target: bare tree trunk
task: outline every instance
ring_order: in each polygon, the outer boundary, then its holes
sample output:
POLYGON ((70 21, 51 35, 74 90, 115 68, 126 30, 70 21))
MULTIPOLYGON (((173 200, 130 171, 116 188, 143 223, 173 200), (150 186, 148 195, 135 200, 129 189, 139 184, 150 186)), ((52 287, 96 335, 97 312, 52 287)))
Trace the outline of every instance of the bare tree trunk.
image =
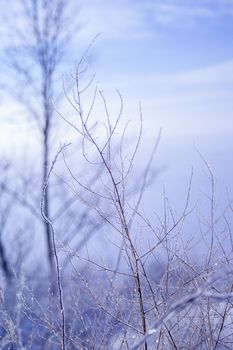
MULTIPOLYGON (((7 52, 7 61, 19 82, 18 86, 14 87, 15 95, 19 101, 25 106, 28 113, 36 121, 42 140, 41 149, 40 187, 38 190, 42 189, 47 180, 51 145, 52 124, 53 114, 52 103, 56 95, 55 79, 59 71, 59 66, 63 59, 65 48, 69 38, 69 26, 65 26, 66 18, 65 11, 68 6, 66 0, 29 0, 28 2, 20 1, 22 12, 22 20, 27 27, 18 30, 14 27, 14 34, 18 39, 21 44, 16 47, 10 47, 7 52)), ((54 263, 50 227, 45 220, 43 226, 46 240, 48 261, 51 267, 54 263)), ((45 216, 51 218, 51 208, 50 189, 47 185, 44 195, 44 208, 45 216)))
MULTIPOLYGON (((49 66, 48 56, 47 52, 43 52, 41 59, 41 65, 43 80, 43 88, 42 92, 43 102, 43 118, 44 122, 43 131, 42 158, 42 188, 47 181, 49 165, 50 137, 51 131, 51 121, 53 116, 53 112, 51 107, 53 92, 52 84, 51 83, 53 79, 53 70, 49 66)), ((50 226, 48 222, 44 221, 44 229, 46 237, 47 243, 47 248, 48 260, 50 264, 51 268, 53 268, 53 251, 51 234, 50 230, 50 226)), ((50 207, 49 186, 48 183, 44 191, 44 212, 46 217, 50 219, 50 207)))
MULTIPOLYGON (((47 181, 48 171, 48 153, 49 149, 48 144, 48 133, 46 130, 44 134, 43 153, 43 169, 42 182, 42 186, 47 181)), ((47 243, 47 248, 48 260, 50 264, 51 268, 53 264, 53 254, 51 237, 50 230, 50 226, 45 220, 44 223, 44 229, 46 237, 47 243)), ((49 218, 50 216, 50 208, 49 191, 49 187, 47 186, 45 190, 44 197, 44 210, 45 216, 49 218)))
POLYGON ((8 261, 6 256, 5 251, 2 240, 0 237, 0 257, 2 269, 7 279, 10 279, 12 277, 12 273, 11 273, 8 261))

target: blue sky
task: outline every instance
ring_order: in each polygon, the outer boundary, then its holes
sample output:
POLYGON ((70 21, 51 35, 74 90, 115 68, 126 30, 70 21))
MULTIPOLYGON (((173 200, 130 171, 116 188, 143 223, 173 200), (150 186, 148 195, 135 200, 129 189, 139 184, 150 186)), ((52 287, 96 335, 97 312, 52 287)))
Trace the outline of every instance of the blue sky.
POLYGON ((96 69, 100 80, 106 90, 117 87, 125 94, 125 102, 129 105, 136 103, 139 98, 143 102, 145 113, 152 122, 157 117, 159 123, 170 131, 169 125, 172 125, 173 133, 177 131, 178 118, 183 125, 178 128, 182 134, 192 133, 190 126, 200 133, 206 133, 222 131, 226 132, 233 131, 232 113, 233 53, 232 37, 233 27, 233 1, 228 0, 196 1, 183 0, 125 1, 117 1, 93 0, 83 5, 80 15, 83 21, 83 26, 80 34, 85 40, 92 37, 97 33, 103 34, 96 44, 97 58, 96 69), (177 121, 172 124, 172 119, 177 121))
MULTIPOLYGON (((139 99, 143 102, 144 128, 148 138, 153 138, 159 126, 163 127, 164 134, 162 144, 167 142, 167 148, 175 138, 175 148, 180 148, 180 153, 192 148, 194 142, 213 163, 218 167, 214 154, 221 151, 222 157, 228 164, 232 152, 233 118, 233 4, 232 0, 156 0, 134 1, 130 0, 118 1, 94 0, 84 3, 80 13, 83 23, 80 34, 84 41, 91 38, 97 33, 102 33, 101 37, 96 44, 97 60, 95 67, 104 90, 108 94, 116 87, 120 89, 123 95, 127 113, 135 118, 139 99)), ((190 153, 190 162, 194 161, 190 153)), ((188 159, 187 153, 183 158, 188 159)))

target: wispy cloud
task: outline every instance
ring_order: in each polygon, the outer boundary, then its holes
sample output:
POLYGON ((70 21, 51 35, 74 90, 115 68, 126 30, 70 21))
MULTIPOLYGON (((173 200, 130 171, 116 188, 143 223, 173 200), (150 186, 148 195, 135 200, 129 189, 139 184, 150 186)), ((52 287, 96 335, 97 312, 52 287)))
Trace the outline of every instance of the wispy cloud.
POLYGON ((170 1, 166 1, 162 3, 150 3, 147 10, 152 11, 152 18, 157 24, 161 24, 167 26, 172 26, 181 27, 193 25, 199 20, 204 19, 209 19, 213 18, 217 15, 214 10, 208 6, 197 6, 197 4, 192 4, 178 3, 180 2, 175 3, 170 1))
POLYGON ((209 87, 213 88, 215 87, 220 88, 223 86, 233 86, 233 59, 217 64, 211 64, 207 66, 197 69, 192 69, 178 73, 172 74, 155 74, 151 73, 145 74, 138 74, 130 75, 124 74, 124 76, 116 76, 112 75, 110 80, 115 82, 119 81, 122 88, 130 90, 133 87, 140 86, 140 90, 146 89, 146 87, 150 89, 155 87, 161 90, 165 87, 172 89, 173 88, 201 88, 199 87, 205 88, 209 87))
POLYGON ((193 0, 188 1, 186 0, 162 0, 155 1, 147 0, 141 8, 151 13, 151 17, 155 23, 167 26, 176 26, 180 27, 197 24, 201 20, 214 20, 220 17, 225 16, 233 16, 233 1, 229 0, 201 0, 203 1, 193 0))
POLYGON ((80 18, 83 24, 81 32, 83 37, 90 37, 100 31, 105 38, 126 38, 124 37, 138 38, 158 34, 161 28, 166 27, 192 27, 203 20, 208 20, 213 21, 224 16, 233 16, 233 0, 143 0, 120 0, 116 2, 105 0, 91 0, 87 2, 84 2, 80 14, 80 18), (152 32, 152 26, 154 26, 154 30, 152 32))
POLYGON ((84 3, 81 9, 80 14, 80 18, 83 25, 81 29, 81 35, 85 37, 90 37, 98 33, 102 33, 104 37, 108 39, 110 38, 114 39, 124 37, 129 37, 133 35, 141 35, 143 31, 143 18, 142 14, 136 7, 132 5, 131 1, 125 1, 112 2, 104 0, 93 0, 84 3))
POLYGON ((144 124, 148 135, 154 134, 156 127, 161 125, 167 135, 180 135, 193 137, 193 139, 199 135, 205 135, 230 134, 233 129, 232 115, 233 73, 233 59, 219 64, 211 65, 198 69, 193 69, 177 74, 167 74, 163 75, 147 74, 137 74, 111 77, 106 87, 112 89, 116 83, 125 98, 127 107, 129 111, 128 115, 137 115, 137 99, 141 98, 144 114, 144 124))
POLYGON ((156 76, 148 77, 149 80, 157 83, 158 84, 177 85, 190 86, 204 86, 211 85, 211 86, 215 85, 219 86, 223 84, 227 84, 229 83, 233 84, 233 60, 228 60, 230 61, 223 62, 219 64, 211 65, 198 69, 196 69, 178 74, 165 75, 161 76, 156 76))

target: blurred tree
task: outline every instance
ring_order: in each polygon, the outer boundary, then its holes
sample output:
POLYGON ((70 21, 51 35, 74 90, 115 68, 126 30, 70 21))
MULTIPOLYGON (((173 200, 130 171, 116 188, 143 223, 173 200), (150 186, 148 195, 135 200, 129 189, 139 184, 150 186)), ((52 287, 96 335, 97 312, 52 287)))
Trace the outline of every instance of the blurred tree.
MULTIPOLYGON (((60 68, 62 63, 64 62, 65 54, 70 37, 70 19, 68 15, 68 6, 71 7, 71 1, 61 0, 22 0, 13 2, 20 21, 9 24, 11 43, 7 48, 5 61, 10 69, 12 81, 8 80, 6 89, 10 90, 20 103, 24 105, 30 117, 34 119, 37 125, 41 136, 42 156, 42 161, 41 184, 45 183, 48 173, 48 166, 51 143, 51 138, 54 121, 54 113, 53 102, 57 99, 58 95, 56 83, 58 76, 61 72, 60 68)), ((47 243, 48 258, 51 266, 53 265, 53 254, 50 233, 49 223, 43 222, 47 243)), ((50 189, 47 185, 45 192, 44 210, 46 217, 50 217, 51 200, 50 199, 50 189)))

